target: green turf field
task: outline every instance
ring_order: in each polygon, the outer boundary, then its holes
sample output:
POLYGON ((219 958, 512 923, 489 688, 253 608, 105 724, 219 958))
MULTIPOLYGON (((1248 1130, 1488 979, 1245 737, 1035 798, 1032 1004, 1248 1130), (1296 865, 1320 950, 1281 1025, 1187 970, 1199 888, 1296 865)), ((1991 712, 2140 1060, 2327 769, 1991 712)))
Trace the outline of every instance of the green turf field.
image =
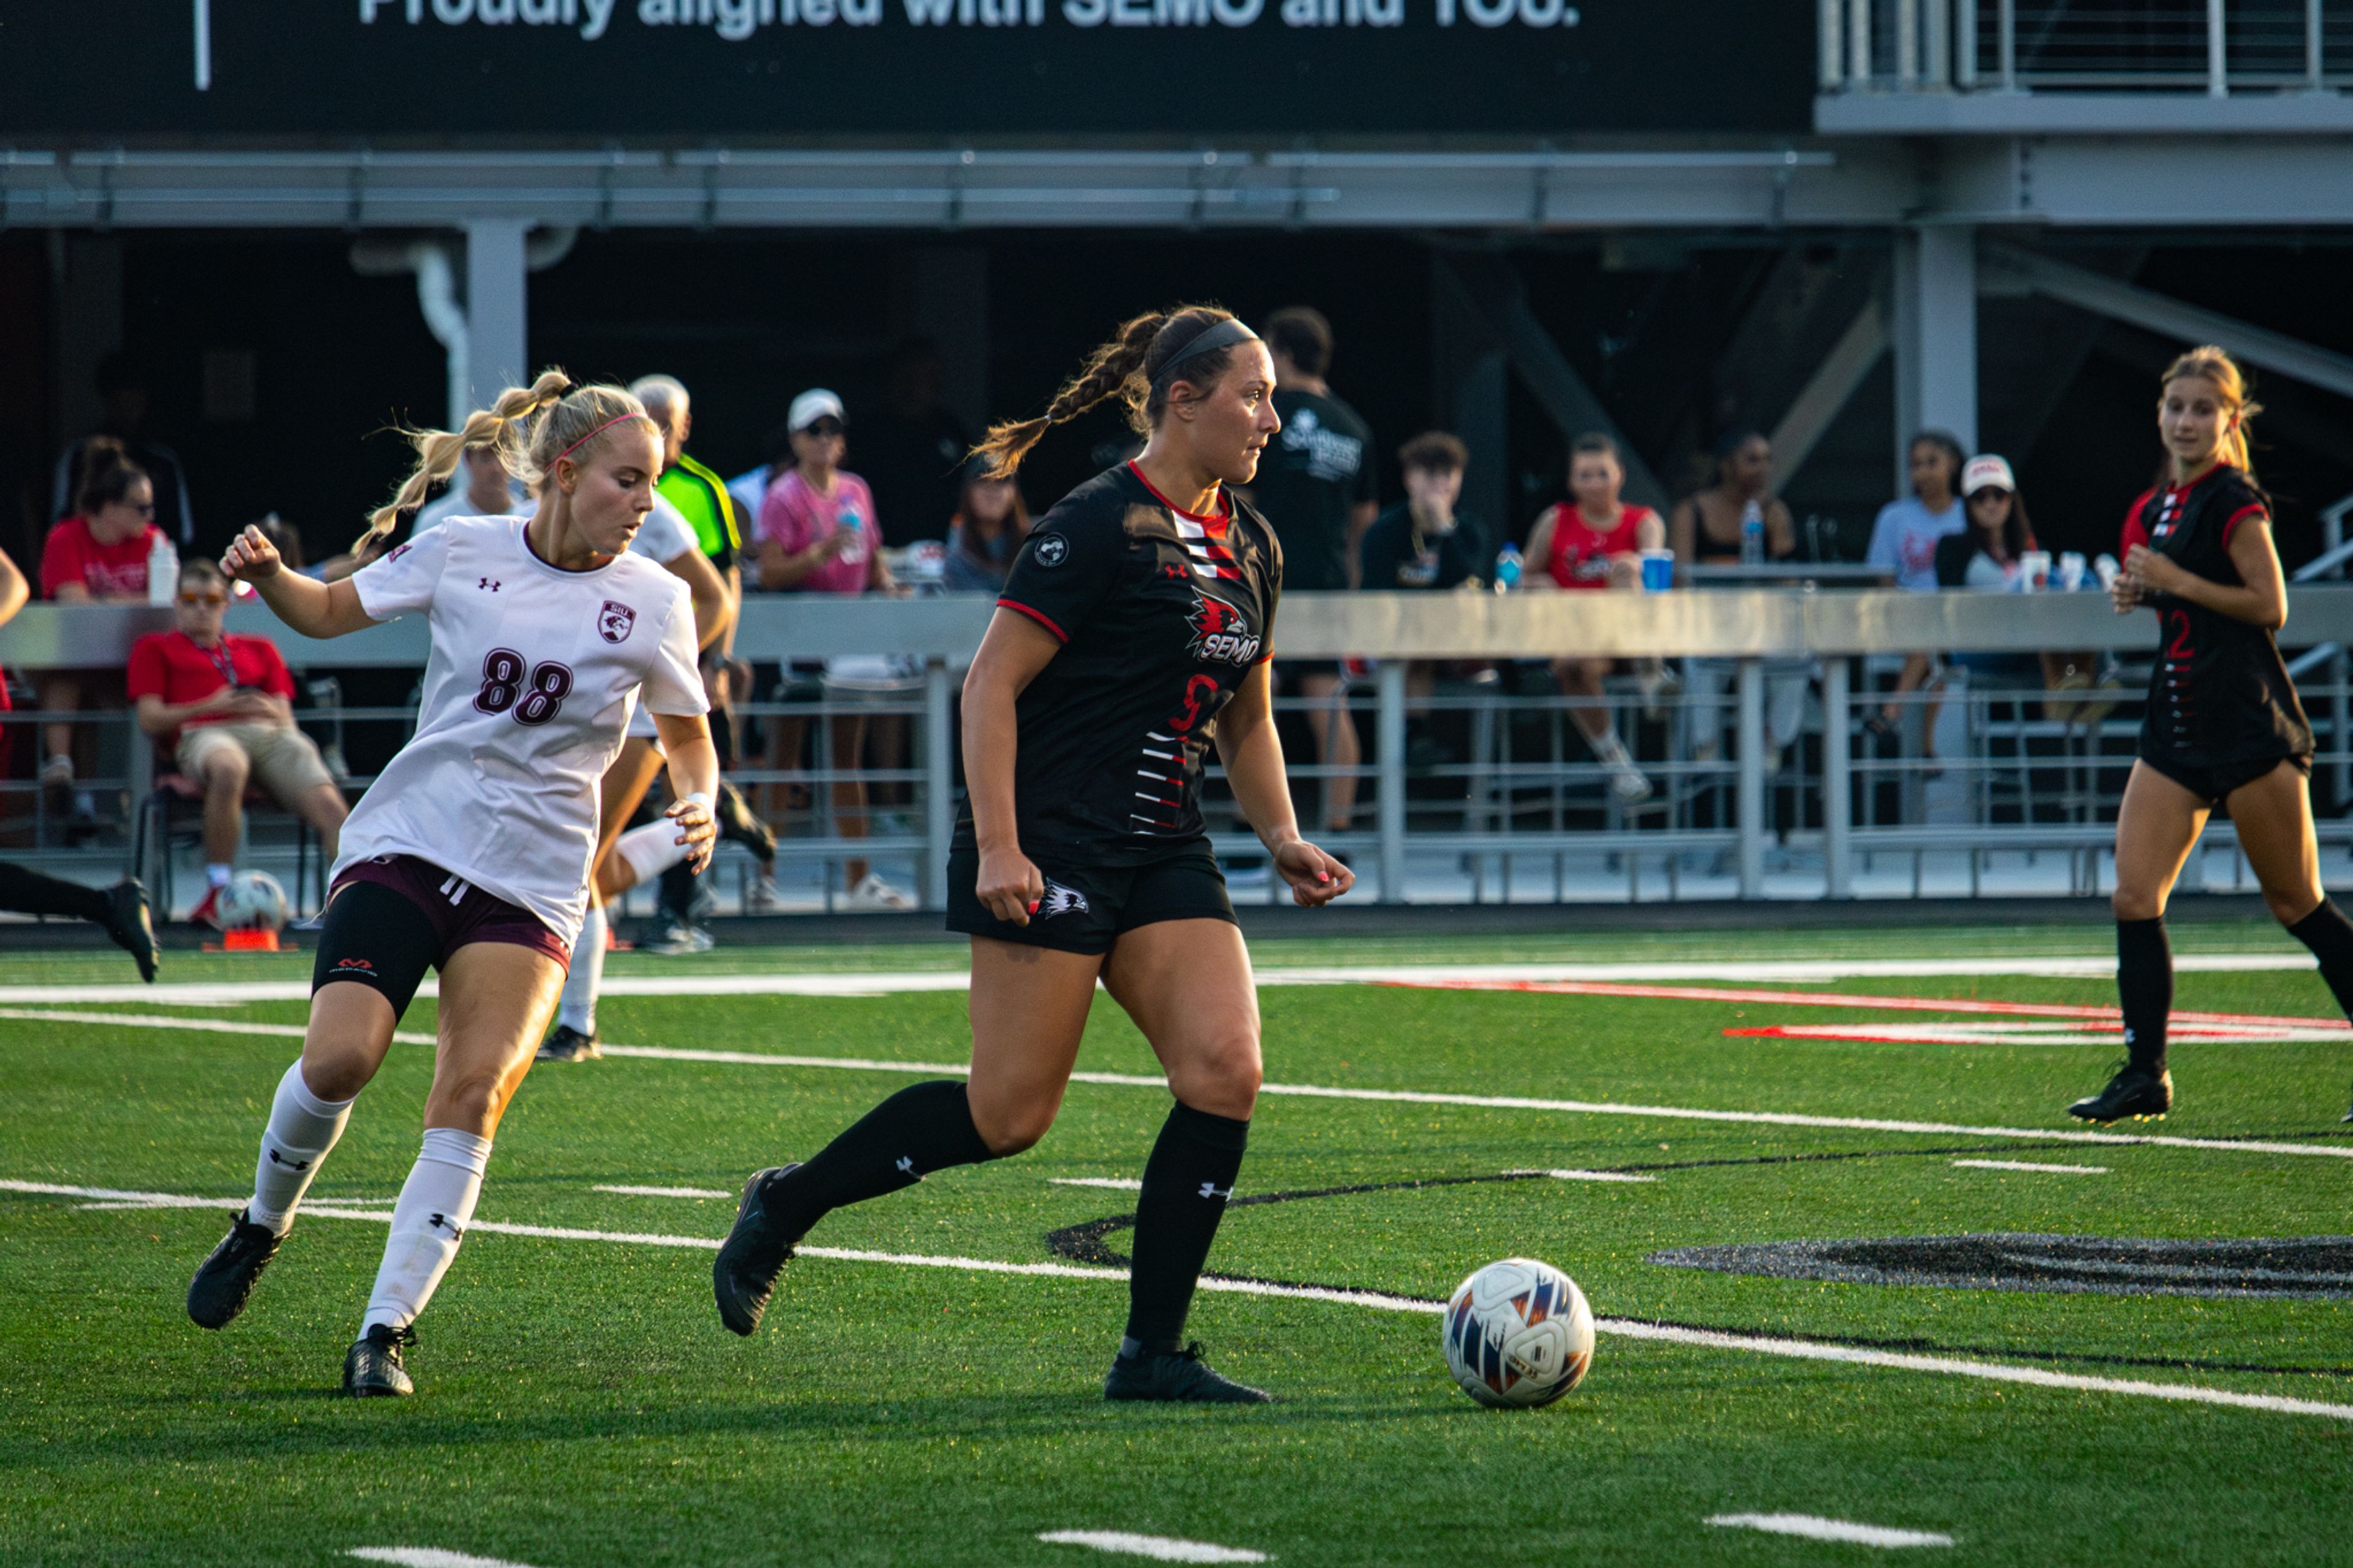
MULTIPOLYGON (((1490 1180, 1236 1206, 1210 1263, 1230 1276, 1435 1300, 1479 1263, 1524 1253, 1567 1268, 1608 1324, 1585 1385, 1546 1412, 1484 1411, 1451 1385, 1431 1312, 1279 1295, 1204 1294, 1192 1323, 1219 1367, 1282 1398, 1261 1410, 1106 1407, 1098 1388, 1124 1310, 1123 1283, 1061 1232, 1127 1213, 1133 1194, 1053 1180, 1137 1176, 1166 1100, 1156 1087, 1082 1082, 1039 1150, 832 1216, 811 1244, 907 1258, 1060 1266, 1062 1274, 809 1258, 793 1264, 760 1335, 741 1342, 716 1324, 707 1268, 732 1200, 609 1194, 600 1185, 733 1189, 751 1168, 805 1154, 908 1074, 640 1056, 534 1071, 502 1128, 475 1232, 420 1328, 413 1401, 346 1403, 332 1393, 383 1244, 382 1215, 413 1159, 430 1051, 398 1047, 322 1173, 304 1219, 240 1321, 216 1336, 185 1321, 185 1280, 247 1188, 262 1114, 296 1042, 236 1026, 298 1025, 300 1000, 206 1004, 6 990, 119 984, 128 967, 94 953, 0 961, 0 1182, 223 1199, 217 1207, 90 1207, 91 1194, 0 1191, 0 1563, 333 1564, 356 1548, 432 1548, 527 1565, 1143 1563, 1038 1538, 1060 1531, 1123 1531, 1262 1552, 1277 1563, 1816 1563, 1875 1559, 1873 1549, 1709 1525, 1715 1515, 1795 1513, 1952 1537, 1929 1562, 2238 1563, 2353 1562, 2353 1313, 2345 1299, 2039 1293, 1718 1274, 1648 1261, 1662 1247, 2014 1231, 2124 1238, 2294 1237, 2353 1234, 2352 1049, 2339 1040, 2177 1045, 2177 1114, 2123 1132, 2287 1145, 2275 1150, 2070 1141, 2062 1105, 2102 1081, 2113 1045, 1740 1038, 1725 1028, 1968 1022, 1942 1012, 1345 985, 1270 986, 1262 995, 1270 1084, 2021 1129, 2028 1135, 1914 1131, 1287 1093, 1261 1101, 1244 1195, 1559 1169, 1650 1175, 1650 1181, 1490 1180), (44 1008, 195 1020, 206 1029, 42 1020, 44 1008), (2062 1388, 1930 1369, 1935 1361, 2093 1381, 2062 1388), (2142 1384, 2268 1398, 2277 1408, 2156 1398, 2142 1384), (1887 1352, 1895 1366, 1767 1353, 1774 1345, 1887 1352), (2105 1174, 1956 1166, 1961 1157, 2105 1169, 2105 1174)), ((2107 933, 2076 927, 1271 942, 1261 964, 1660 962, 2099 953, 2107 933)), ((619 996, 603 1006, 607 1040, 659 1048, 910 1062, 961 1059, 963 996, 938 991, 866 995, 619 996)), ((955 967, 956 949, 932 945, 615 960, 611 976, 909 973, 955 967)), ((1805 983, 1814 992, 2104 1005, 2105 981, 1978 974, 1805 983)), ((2316 975, 2265 971, 2182 974, 2181 1009, 2333 1017, 2316 975)), ((1146 1077, 1149 1053, 1109 1001, 1101 1003, 1082 1071, 1146 1077)), ((172 954, 166 981, 301 980, 301 961, 172 954)), ((2182 929, 2185 953, 2291 952, 2267 925, 2182 929)))

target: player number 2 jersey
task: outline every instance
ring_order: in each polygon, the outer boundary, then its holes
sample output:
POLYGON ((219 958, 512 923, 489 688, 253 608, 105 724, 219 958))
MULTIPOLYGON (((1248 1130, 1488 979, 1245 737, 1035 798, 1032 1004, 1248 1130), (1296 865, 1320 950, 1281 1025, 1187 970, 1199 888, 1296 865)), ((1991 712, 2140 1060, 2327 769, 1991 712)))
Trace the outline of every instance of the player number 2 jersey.
MULTIPOLYGON (((2212 767, 2311 752, 2312 733, 2270 630, 2166 594, 2153 600, 2161 633, 2144 718, 2139 749, 2193 766, 2212 767)), ((2235 530, 2250 520, 2268 519, 2268 505, 2245 473, 2221 465, 2186 487, 2165 486, 2141 496, 2127 515, 2121 542, 2125 552, 2142 542, 2199 577, 2236 587, 2242 580, 2228 549, 2235 530)))
POLYGON ((619 748, 639 693, 651 711, 686 716, 708 710, 698 669, 691 606, 684 583, 642 554, 627 553, 591 572, 561 571, 541 560, 526 543, 524 516, 454 518, 357 573, 353 580, 364 613, 379 622, 418 612, 428 615, 432 640, 416 732, 357 803, 343 831, 336 870, 375 856, 415 855, 532 912, 569 942, 577 938, 598 825, 598 783, 619 748))
MULTIPOLYGON (((1282 557, 1271 529, 1253 510, 1229 497, 1226 515, 1198 518, 1160 497, 1131 465, 1121 465, 1074 490, 1039 521, 1010 571, 999 605, 1037 621, 1064 646, 1017 700, 1016 815, 1022 847, 1110 865, 1141 864, 1202 836, 1198 787, 1215 720, 1254 665, 1271 656, 1271 626, 1282 586, 1282 557)), ((960 846, 976 842, 968 800, 956 829, 960 846)))

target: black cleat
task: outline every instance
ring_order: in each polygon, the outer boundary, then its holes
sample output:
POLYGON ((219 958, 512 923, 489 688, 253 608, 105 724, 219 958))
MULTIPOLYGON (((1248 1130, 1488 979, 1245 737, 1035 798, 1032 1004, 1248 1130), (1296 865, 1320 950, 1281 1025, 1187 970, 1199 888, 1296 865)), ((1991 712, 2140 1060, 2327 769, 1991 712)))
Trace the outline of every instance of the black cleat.
POLYGON ((799 1237, 784 1234, 770 1208, 770 1189, 775 1182, 798 1167, 794 1163, 754 1173, 744 1186, 734 1224, 713 1261, 715 1303, 725 1327, 738 1335, 749 1336, 756 1331, 776 1280, 799 1237))
POLYGON ((403 1363, 402 1349, 416 1344, 417 1337, 413 1327, 396 1328, 379 1323, 368 1329, 348 1352, 343 1373, 343 1393, 356 1397, 405 1396, 414 1394, 416 1388, 403 1363))
POLYGON ((142 884, 135 878, 115 884, 106 891, 109 910, 101 925, 111 938, 132 956, 143 981, 151 983, 155 979, 160 955, 148 896, 142 884))
POLYGON ((762 866, 773 867, 776 852, 776 837, 772 829, 752 811, 740 791, 733 784, 721 780, 714 796, 713 814, 720 838, 743 846, 762 866))
POLYGON ((1145 1352, 1115 1357, 1104 1383, 1104 1397, 1109 1401, 1137 1401, 1217 1404, 1272 1404, 1273 1396, 1261 1390, 1227 1379, 1208 1367, 1201 1358, 1201 1345, 1197 1342, 1177 1352, 1145 1352))
POLYGON ((2164 1117, 2171 1109, 2173 1097, 2169 1072, 2127 1062, 2121 1065, 2104 1090, 2069 1105, 2068 1114, 2084 1121, 2108 1123, 2128 1117, 2138 1120, 2164 1117))
POLYGON ((276 1257, 284 1238, 261 1225, 248 1222, 245 1209, 232 1217, 230 1231, 200 1265, 191 1282, 187 1296, 187 1310, 192 1321, 201 1327, 215 1331, 224 1328, 244 1310, 262 1269, 276 1257))
POLYGON ((559 1025, 545 1039, 537 1051, 535 1060, 543 1062, 575 1062, 600 1058, 602 1054, 596 1035, 559 1025))

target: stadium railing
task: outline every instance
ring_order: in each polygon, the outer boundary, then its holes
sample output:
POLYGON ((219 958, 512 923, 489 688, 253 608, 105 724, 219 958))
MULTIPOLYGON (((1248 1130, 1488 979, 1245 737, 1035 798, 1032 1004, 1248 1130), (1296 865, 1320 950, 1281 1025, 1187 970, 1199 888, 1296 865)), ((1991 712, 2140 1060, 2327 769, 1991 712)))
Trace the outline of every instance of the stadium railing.
MULTIPOLYGON (((1447 865, 1455 896, 1525 898, 1526 866, 1550 864, 1553 898, 1567 897, 1567 864, 1623 878, 1626 896, 1855 896, 1859 869, 1909 863, 1911 891, 1923 890, 1923 864, 1963 857, 1972 893, 1995 857, 2061 858, 2070 869, 2065 890, 2094 893, 2132 745, 2141 679, 2127 664, 2115 690, 2087 694, 2112 711, 2063 716, 2086 692, 2063 693, 2049 712, 2040 686, 1915 693, 1898 702, 1909 735, 1897 746, 1864 727, 1889 695, 1875 687, 1906 649, 2030 655, 2054 648, 2147 658, 2155 629, 2147 613, 2116 617, 2098 593, 2017 595, 1817 590, 1798 586, 1634 595, 1293 595, 1283 602, 1274 641, 1283 658, 1373 658, 1369 679, 1345 699, 1370 734, 1360 828, 1318 838, 1350 853, 1374 897, 1407 900, 1410 858, 1430 897, 1430 866, 1447 865), (1660 791, 1639 806, 1612 800, 1542 661, 1570 656, 1693 660, 1722 673, 1726 689, 1715 724, 1708 693, 1688 688, 1645 724, 1629 683, 1611 681, 1612 714, 1660 791), (1408 666, 1422 660, 1492 663, 1504 679, 1441 681, 1427 699, 1409 696, 1408 666), (1768 705, 1798 682, 1805 719, 1777 772, 1769 766, 1768 705), (1963 746, 1938 758, 1923 753, 1918 720, 1940 703, 1963 746), (1408 757, 1409 723, 1452 728, 1461 743, 1440 758, 1408 757)), ((984 596, 877 601, 754 596, 736 639, 740 657, 780 667, 852 652, 900 655, 921 677, 902 697, 855 706, 905 716, 912 742, 907 767, 861 775, 906 797, 882 806, 902 825, 863 840, 841 837, 826 807, 830 779, 860 773, 853 761, 818 755, 820 770, 738 773, 746 787, 805 785, 808 817, 779 845, 786 861, 830 868, 853 857, 914 861, 924 904, 937 908, 955 805, 955 685, 993 610, 984 596)), ((140 606, 33 606, 0 631, 0 660, 16 668, 120 668, 131 640, 169 615, 140 606)), ((297 670, 421 669, 427 651, 426 624, 412 617, 327 644, 295 637, 257 605, 234 608, 231 628, 272 636, 297 670)), ((2293 591, 2290 645, 2321 650, 2313 675, 2336 663, 2330 645, 2353 646, 2353 585, 2310 582, 2293 591)), ((2306 684, 2329 778, 2348 757, 2344 680, 2306 684)), ((749 707, 754 716, 821 719, 852 706, 821 697, 749 707)), ((1224 802, 1212 802, 1212 824, 1221 854, 1256 849, 1224 802)), ((152 750, 132 743, 120 785, 137 800, 151 787, 152 750)), ((1297 735, 1289 750, 1305 795, 1341 771, 1317 766, 1297 735)), ((345 722, 407 719, 398 707, 345 710, 345 722)), ((2324 820, 2324 844, 2353 844, 2353 821, 2324 820)), ((2231 847, 2227 824, 2215 825, 2209 845, 2231 847)))

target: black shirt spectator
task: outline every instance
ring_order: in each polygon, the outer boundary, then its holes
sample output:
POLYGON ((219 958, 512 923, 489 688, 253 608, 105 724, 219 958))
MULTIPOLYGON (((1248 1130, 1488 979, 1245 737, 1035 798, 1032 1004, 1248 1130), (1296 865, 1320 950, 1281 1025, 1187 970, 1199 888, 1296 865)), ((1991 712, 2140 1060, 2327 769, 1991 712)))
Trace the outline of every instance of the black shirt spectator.
POLYGON ((1352 587, 1350 566, 1355 548, 1377 508, 1377 481, 1369 427, 1356 411, 1332 393, 1324 377, 1331 357, 1331 328, 1317 312, 1294 307, 1270 317, 1265 333, 1279 379, 1272 401, 1283 426, 1268 445, 1248 492, 1253 504, 1273 528, 1283 548, 1287 587, 1293 591, 1336 591, 1352 587))
POLYGON ((962 479, 960 468, 973 439, 966 426, 941 403, 942 363, 938 344, 919 337, 902 343, 893 355, 892 399, 881 414, 864 414, 858 435, 860 467, 872 492, 885 547, 901 548, 916 541, 944 539, 958 503, 962 479))
POLYGON ((1398 503, 1380 514, 1366 533, 1360 548, 1361 586, 1368 591, 1452 590, 1480 576, 1486 554, 1485 531, 1475 521, 1458 516, 1451 520, 1452 526, 1443 531, 1425 527, 1415 516, 1411 501, 1398 503))

